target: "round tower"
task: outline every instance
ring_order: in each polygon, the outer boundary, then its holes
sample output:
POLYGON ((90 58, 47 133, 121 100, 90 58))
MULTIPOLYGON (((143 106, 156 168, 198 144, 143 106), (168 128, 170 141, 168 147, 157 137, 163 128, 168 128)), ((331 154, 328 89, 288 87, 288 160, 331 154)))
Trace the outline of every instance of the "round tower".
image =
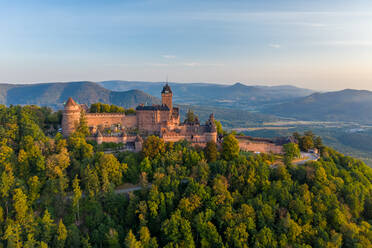
POLYGON ((206 135, 208 141, 218 142, 217 141, 217 130, 214 117, 214 114, 212 113, 209 118, 209 119, 206 124, 209 128, 208 133, 206 135))
POLYGON ((79 124, 81 112, 80 106, 70 97, 67 101, 64 107, 62 119, 62 132, 63 136, 68 136, 72 134, 75 130, 77 125, 79 124))

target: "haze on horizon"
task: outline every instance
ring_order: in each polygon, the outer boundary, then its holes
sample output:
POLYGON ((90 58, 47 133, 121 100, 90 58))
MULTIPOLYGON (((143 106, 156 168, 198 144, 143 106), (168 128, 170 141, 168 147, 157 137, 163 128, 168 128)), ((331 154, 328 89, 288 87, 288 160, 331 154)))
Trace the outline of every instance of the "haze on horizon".
POLYGON ((260 85, 274 85, 287 84, 319 90, 334 90, 346 88, 365 89, 372 90, 372 2, 365 0, 345 1, 347 0, 313 1, 298 0, 236 1, 209 0, 203 1, 140 0, 130 1, 67 0, 60 4, 55 1, 32 1, 2 0, 0 4, 0 83, 19 83, 87 80, 100 81, 113 79, 143 81, 164 81, 167 75, 171 81, 182 82, 241 83, 260 85))

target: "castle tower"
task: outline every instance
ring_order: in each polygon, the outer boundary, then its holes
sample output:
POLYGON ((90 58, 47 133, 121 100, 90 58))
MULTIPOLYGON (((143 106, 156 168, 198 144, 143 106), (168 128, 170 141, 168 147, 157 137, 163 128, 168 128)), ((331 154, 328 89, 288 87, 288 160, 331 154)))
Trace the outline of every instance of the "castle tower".
POLYGON ((217 141, 217 130, 214 117, 214 114, 212 113, 209 118, 209 119, 206 124, 209 128, 208 133, 206 133, 206 137, 208 141, 218 142, 217 141))
POLYGON ((135 151, 138 152, 142 151, 143 141, 143 139, 138 135, 137 134, 135 141, 135 151))
POLYGON ((163 89, 161 93, 162 97, 162 104, 168 106, 168 107, 170 111, 170 116, 172 113, 173 108, 172 101, 172 95, 173 97, 172 91, 167 82, 163 89))
POLYGON ((64 137, 71 135, 74 131, 80 120, 80 116, 81 112, 80 106, 70 97, 67 101, 64 107, 62 119, 62 133, 64 137))

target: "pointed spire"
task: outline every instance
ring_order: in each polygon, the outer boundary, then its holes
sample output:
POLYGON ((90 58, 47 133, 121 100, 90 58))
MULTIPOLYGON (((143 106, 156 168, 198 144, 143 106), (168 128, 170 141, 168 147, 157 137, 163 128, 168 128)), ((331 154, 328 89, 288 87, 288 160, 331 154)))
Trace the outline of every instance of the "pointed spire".
POLYGON ((65 107, 76 106, 77 105, 75 101, 74 101, 70 96, 65 104, 65 107))
POLYGON ((209 120, 212 121, 213 120, 214 122, 214 113, 211 113, 209 117, 209 120))
POLYGON ((138 136, 137 134, 135 141, 136 142, 141 142, 142 144, 143 140, 139 135, 138 136))
POLYGON ((166 82, 165 87, 164 85, 163 89, 161 93, 172 93, 172 91, 169 85, 168 86, 168 82, 166 82))

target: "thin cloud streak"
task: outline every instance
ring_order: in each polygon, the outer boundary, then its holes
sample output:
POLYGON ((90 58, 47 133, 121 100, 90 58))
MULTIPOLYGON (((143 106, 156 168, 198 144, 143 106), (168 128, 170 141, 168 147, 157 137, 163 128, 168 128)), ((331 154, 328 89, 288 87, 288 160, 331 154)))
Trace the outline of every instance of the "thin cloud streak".
POLYGON ((370 41, 352 40, 337 40, 333 41, 327 41, 323 42, 315 43, 317 45, 334 46, 342 46, 359 47, 372 47, 372 40, 370 41))
POLYGON ((163 67, 201 67, 217 67, 224 66, 224 64, 220 63, 209 63, 191 62, 180 62, 178 63, 147 63, 143 64, 146 66, 163 67))
POLYGON ((173 59, 177 57, 174 55, 162 55, 163 58, 168 59, 173 59))
POLYGON ((278 49, 282 46, 279 44, 269 44, 269 47, 272 48, 278 49))

